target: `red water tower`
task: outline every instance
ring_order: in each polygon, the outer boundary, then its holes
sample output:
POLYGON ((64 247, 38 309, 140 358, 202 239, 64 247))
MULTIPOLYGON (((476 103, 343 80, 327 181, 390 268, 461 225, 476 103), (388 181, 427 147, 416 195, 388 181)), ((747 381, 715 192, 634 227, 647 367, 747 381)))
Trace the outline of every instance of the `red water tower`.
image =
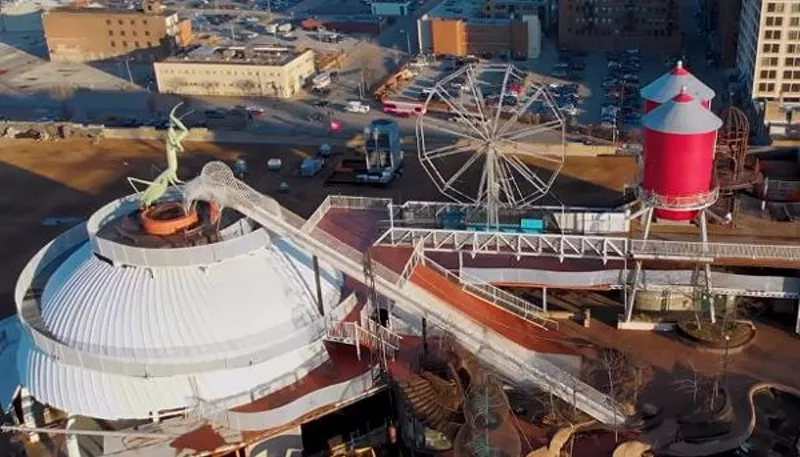
POLYGON ((653 209, 657 218, 676 221, 684 221, 692 219, 698 211, 709 207, 716 201, 718 193, 713 181, 714 159, 717 136, 717 131, 723 124, 722 120, 703 106, 699 100, 691 95, 687 87, 679 88, 678 95, 649 112, 643 119, 644 135, 644 166, 639 198, 646 207, 653 209))
POLYGON ((706 108, 710 109, 712 100, 715 96, 715 92, 701 81, 684 68, 682 61, 678 61, 675 68, 660 77, 639 91, 644 103, 644 112, 646 114, 662 104, 672 99, 681 92, 682 87, 686 87, 689 94, 699 99, 706 108))

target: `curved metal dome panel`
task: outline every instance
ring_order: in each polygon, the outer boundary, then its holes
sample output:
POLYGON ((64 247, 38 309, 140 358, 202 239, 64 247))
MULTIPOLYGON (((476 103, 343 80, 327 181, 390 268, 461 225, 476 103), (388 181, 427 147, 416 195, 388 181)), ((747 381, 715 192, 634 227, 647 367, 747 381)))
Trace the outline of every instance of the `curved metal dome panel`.
MULTIPOLYGON (((286 241, 277 239, 268 247, 206 267, 148 268, 115 266, 93 254, 89 243, 85 244, 60 264, 45 286, 41 302, 41 312, 45 325, 57 338, 76 349, 112 356, 148 359, 161 358, 209 358, 236 350, 236 342, 252 337, 265 341, 280 339, 320 318, 316 306, 316 289, 310 257, 286 241)), ((342 275, 321 266, 323 297, 326 303, 339 302, 342 275)))
POLYGON ((38 401, 70 413, 108 420, 146 418, 154 412, 192 407, 197 399, 217 403, 221 407, 230 408, 248 403, 294 382, 327 360, 328 356, 323 344, 319 342, 291 351, 267 362, 244 368, 191 375, 151 378, 131 377, 100 372, 61 363, 37 349, 26 336, 20 346, 17 362, 22 384, 26 386, 38 401), (259 388, 268 384, 269 390, 259 388))

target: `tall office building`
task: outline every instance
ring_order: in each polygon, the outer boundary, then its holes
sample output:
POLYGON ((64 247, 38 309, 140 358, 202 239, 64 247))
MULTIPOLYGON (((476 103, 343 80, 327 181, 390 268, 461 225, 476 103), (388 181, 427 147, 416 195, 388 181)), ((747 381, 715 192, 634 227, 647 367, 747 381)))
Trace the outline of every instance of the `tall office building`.
POLYGON ((559 24, 559 43, 561 47, 577 50, 591 51, 632 48, 642 48, 664 52, 679 52, 682 43, 681 28, 682 2, 678 0, 558 0, 559 24))
POLYGON ((800 1, 774 0, 742 0, 742 5, 736 66, 739 71, 748 93, 753 98, 760 98, 769 101, 800 102, 800 1))

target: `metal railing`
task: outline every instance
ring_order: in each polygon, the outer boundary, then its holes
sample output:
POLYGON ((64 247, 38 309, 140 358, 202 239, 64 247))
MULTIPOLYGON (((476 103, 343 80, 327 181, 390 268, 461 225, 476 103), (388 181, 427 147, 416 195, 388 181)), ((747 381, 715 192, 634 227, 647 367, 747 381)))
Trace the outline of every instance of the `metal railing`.
POLYGON ((644 202, 649 206, 660 209, 680 211, 690 211, 703 209, 711 206, 719 199, 719 189, 715 187, 707 191, 687 196, 670 196, 660 194, 653 190, 638 187, 638 195, 640 200, 644 202))
POLYGON ((394 227, 387 230, 376 240, 375 244, 393 246, 419 246, 426 251, 462 252, 553 257, 562 259, 571 258, 591 258, 606 261, 617 259, 622 260, 628 258, 628 238, 584 235, 538 234, 494 232, 476 232, 464 230, 456 230, 394 227))
MULTIPOLYGON (((256 192, 235 178, 231 170, 221 162, 211 162, 205 166, 201 175, 192 182, 194 189, 186 193, 191 198, 203 197, 235 209, 293 241, 313 254, 317 254, 335 268, 352 277, 358 277, 362 274, 361 253, 339 242, 334 242, 331 236, 320 230, 315 231, 314 238, 298 229, 303 225, 294 225, 286 221, 277 202, 256 192)), ((570 401, 573 397, 578 399, 580 408, 606 423, 612 423, 612 418, 621 417, 620 407, 611 399, 539 357, 534 358, 534 364, 529 360, 523 360, 517 355, 511 356, 494 350, 491 357, 494 365, 503 365, 508 369, 520 371, 525 374, 521 380, 533 377, 560 397, 570 401), (585 389, 569 388, 583 384, 585 389)), ((445 317, 437 313, 424 300, 411 296, 407 289, 398 287, 400 275, 376 263, 374 269, 378 291, 401 307, 405 306, 410 312, 428 317, 433 323, 455 334, 468 335, 470 340, 478 342, 480 348, 487 344, 486 337, 509 343, 506 338, 483 329, 473 329, 477 324, 461 316, 452 315, 445 317)))
POLYGON ((427 258, 423 257, 420 263, 433 269, 458 286, 467 293, 487 302, 523 319, 540 328, 557 327, 557 323, 547 317, 547 313, 541 308, 525 300, 477 278, 471 278, 465 282, 463 270, 457 275, 443 266, 427 258))

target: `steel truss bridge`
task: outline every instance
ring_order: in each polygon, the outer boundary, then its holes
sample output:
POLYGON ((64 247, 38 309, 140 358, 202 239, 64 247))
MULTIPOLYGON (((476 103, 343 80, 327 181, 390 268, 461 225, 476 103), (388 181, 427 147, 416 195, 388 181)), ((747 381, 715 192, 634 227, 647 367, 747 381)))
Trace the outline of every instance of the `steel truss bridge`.
MULTIPOLYGON (((617 268, 588 272, 541 271, 518 269, 516 280, 511 280, 497 269, 459 268, 459 274, 486 283, 526 283, 547 286, 574 288, 598 286, 624 290, 626 294, 633 289, 653 291, 690 291, 699 283, 691 270, 671 274, 650 270, 637 282, 627 263, 645 260, 679 263, 707 263, 722 262, 747 266, 763 266, 800 267, 800 246, 751 243, 731 243, 688 241, 644 240, 616 235, 589 235, 569 233, 518 233, 443 229, 438 227, 439 216, 446 212, 456 210, 481 220, 483 210, 479 206, 456 203, 416 202, 394 205, 390 200, 359 197, 330 196, 311 219, 317 221, 331 208, 378 211, 382 227, 374 242, 378 246, 413 248, 420 255, 426 252, 453 253, 475 257, 481 255, 503 255, 517 257, 541 257, 558 259, 563 262, 572 259, 590 259, 622 266, 617 268)), ((792 278, 721 274, 714 274, 707 285, 710 293, 724 295, 800 299, 800 282, 792 278)), ((623 210, 600 210, 596 208, 551 206, 519 211, 507 209, 508 215, 519 217, 539 217, 547 213, 553 214, 571 212, 609 212, 625 218, 631 216, 623 210)), ((800 334, 800 311, 795 328, 800 334)))

